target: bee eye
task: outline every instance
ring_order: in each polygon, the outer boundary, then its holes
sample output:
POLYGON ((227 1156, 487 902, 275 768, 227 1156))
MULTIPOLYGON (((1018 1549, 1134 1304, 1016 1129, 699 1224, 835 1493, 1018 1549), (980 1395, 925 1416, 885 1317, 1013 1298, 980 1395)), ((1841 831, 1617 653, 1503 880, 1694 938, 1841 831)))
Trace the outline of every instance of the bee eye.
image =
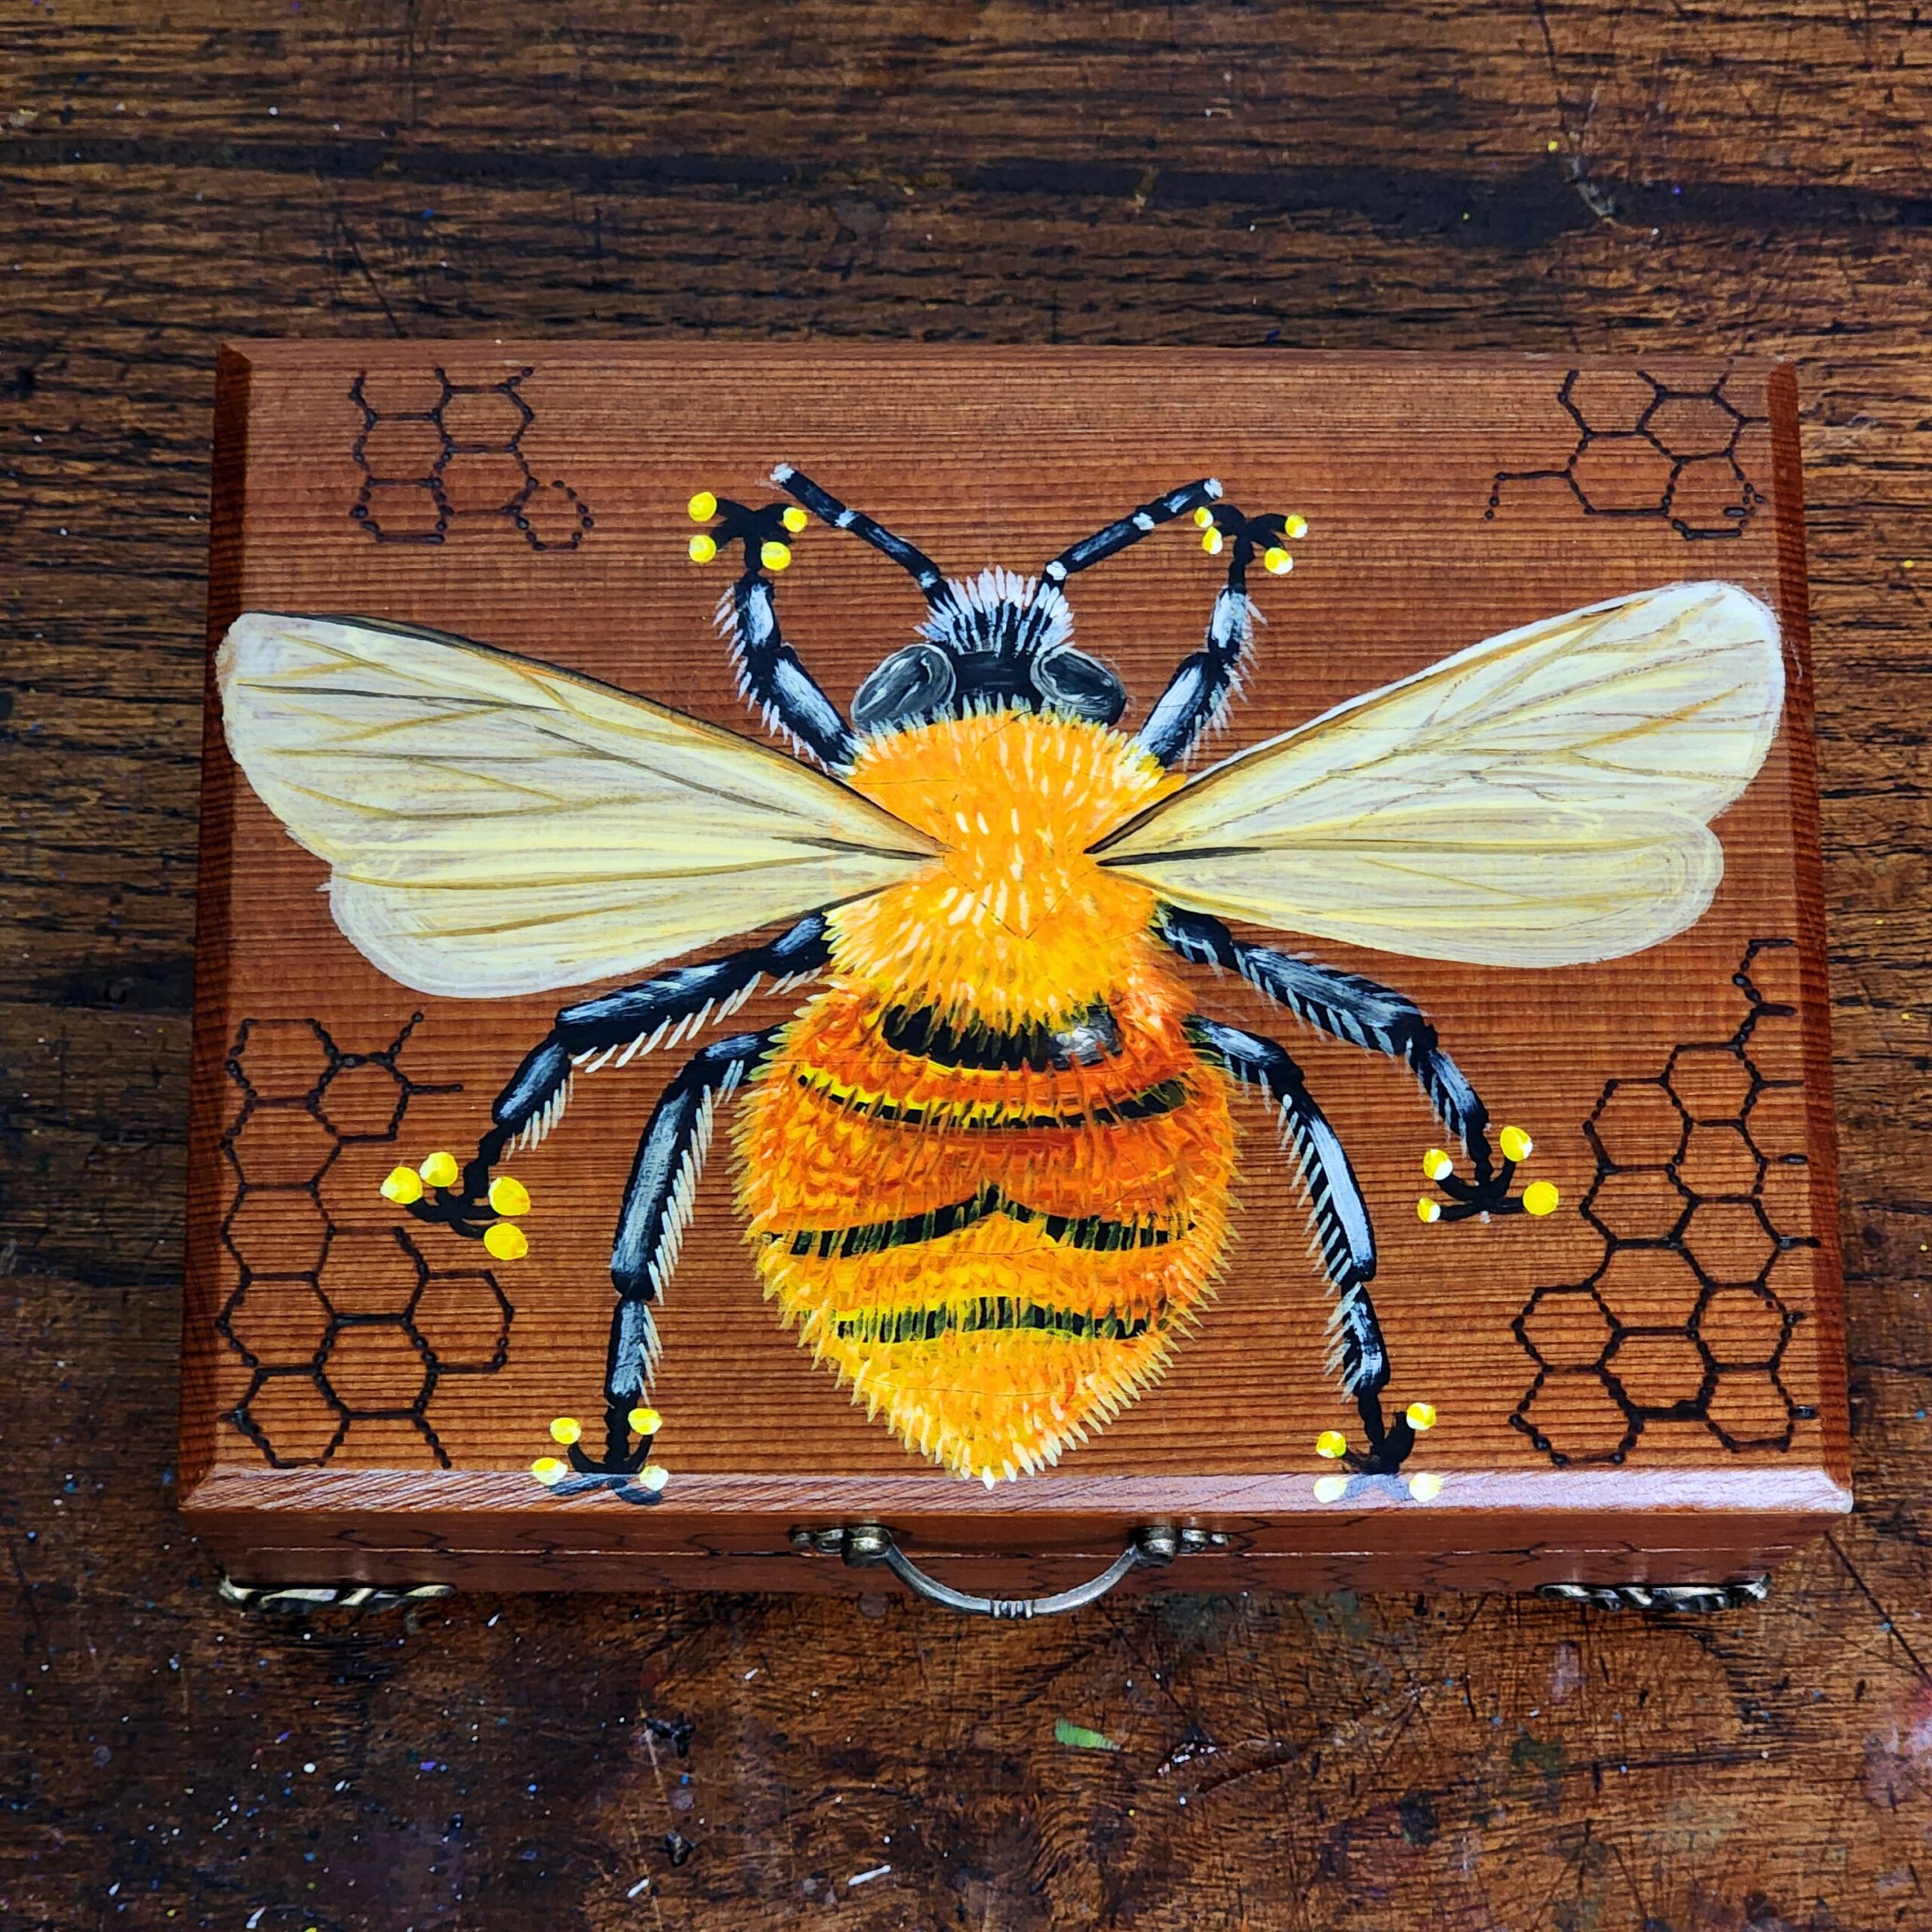
POLYGON ((1125 708, 1126 696, 1121 681, 1108 666, 1069 645, 1059 645, 1041 654, 1031 668, 1033 682, 1047 704, 1081 718, 1108 724, 1115 723, 1125 708))
POLYGON ((862 731, 902 723, 943 710, 954 696, 957 682, 951 661, 944 651, 929 643, 918 641, 888 657, 866 677, 854 697, 852 713, 854 721, 862 731))

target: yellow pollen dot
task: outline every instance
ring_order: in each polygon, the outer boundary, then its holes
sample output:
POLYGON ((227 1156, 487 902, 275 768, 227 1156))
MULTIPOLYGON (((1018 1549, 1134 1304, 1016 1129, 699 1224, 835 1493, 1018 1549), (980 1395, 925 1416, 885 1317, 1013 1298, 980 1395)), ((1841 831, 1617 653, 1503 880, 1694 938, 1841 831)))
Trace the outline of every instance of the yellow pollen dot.
POLYGON ((1208 555, 1218 555, 1224 547, 1224 540, 1220 530, 1210 528, 1205 531, 1201 540, 1201 547, 1208 555))
POLYGON ((697 492, 689 500, 687 506, 688 515, 692 521, 700 522, 708 521, 717 513, 718 501, 714 494, 707 490, 697 492))
POLYGON ((488 1195, 491 1207, 500 1215, 515 1217, 528 1212, 532 1203, 528 1191, 521 1183, 507 1175, 499 1175, 492 1180, 488 1195))
POLYGON ((391 1171, 380 1186, 382 1196, 398 1204, 408 1205, 421 1199, 425 1189, 420 1174, 406 1166, 398 1165, 391 1171))
POLYGON ((1524 1190, 1522 1198, 1524 1211, 1533 1217, 1544 1217, 1553 1213, 1559 1204, 1560 1197, 1558 1189, 1548 1181, 1537 1181, 1524 1190))
POLYGON ((1425 1195, 1418 1200, 1417 1211, 1419 1220, 1425 1224, 1432 1223, 1439 1219, 1441 1211, 1439 1203, 1425 1195))
POLYGON ((1263 561, 1265 567, 1271 574, 1285 574, 1294 568, 1294 558, 1284 548, 1277 546, 1268 548, 1264 552, 1263 561))
POLYGON ((454 1186, 459 1177, 459 1168, 454 1155, 447 1151, 438 1151, 432 1153, 420 1164, 418 1172, 423 1181, 432 1187, 446 1188, 454 1186))
POLYGON ((1306 519, 1298 514, 1291 514, 1285 519, 1284 525, 1286 534, 1291 539, 1298 540, 1306 535, 1309 526, 1306 519))
POLYGON ((1409 1480, 1409 1493, 1415 1500, 1425 1503, 1434 1500, 1442 1492, 1443 1478, 1434 1472, 1425 1472, 1417 1474, 1409 1480))
POLYGON ((664 1466, 649 1463, 638 1473, 637 1480, 642 1487, 654 1494, 661 1493, 668 1482, 669 1472, 664 1466))
POLYGON ((1346 1453, 1347 1444, 1345 1435, 1340 1431, 1331 1429, 1322 1432, 1317 1438, 1315 1449, 1317 1454, 1327 1460, 1334 1460, 1340 1459, 1346 1453))
POLYGON ((506 1262, 520 1259, 528 1254, 529 1244, 522 1231, 511 1223, 500 1222, 491 1225, 485 1232, 482 1242, 487 1251, 495 1259, 506 1262))
POLYGON ((582 1425, 577 1418, 565 1416, 553 1419, 549 1426, 549 1433, 555 1441, 566 1446, 574 1444, 580 1439, 583 1433, 582 1425))
POLYGON ((760 552, 761 563, 774 573, 781 572, 788 567, 791 561, 791 552, 788 546, 776 540, 768 540, 761 544, 760 552))
POLYGON ((1192 521, 1197 528, 1204 529, 1211 526, 1213 521, 1213 512, 1211 509, 1204 506, 1196 508, 1193 513, 1192 521))
POLYGON ((1419 1433, 1426 1433, 1435 1426, 1438 1414, 1433 1405, 1425 1401, 1417 1401, 1409 1404, 1405 1412, 1410 1425, 1419 1433))
POLYGON ((536 1460, 531 1466, 531 1472, 539 1482, 548 1486, 552 1486, 560 1481, 566 1471, 566 1465, 557 1457, 546 1456, 536 1460))
POLYGON ((796 505, 784 509, 780 520, 785 529, 795 535, 803 532, 807 527, 808 518, 805 511, 796 505))
POLYGON ((1557 139, 1551 138, 1546 141, 1546 152, 1555 153, 1559 151, 1560 143, 1557 139))
POLYGON ((663 1426, 661 1415, 654 1407, 638 1407, 629 1411, 627 1420, 629 1428, 640 1436, 654 1436, 663 1426))
POLYGON ((688 554, 692 561, 702 565, 712 561, 718 554, 718 546, 714 538, 709 533, 700 532, 691 537, 688 546, 688 554))
POLYGON ((1512 1162, 1521 1162, 1527 1158, 1533 1150, 1534 1143, 1531 1136, 1520 1128, 1511 1125, 1503 1128, 1500 1137, 1500 1146, 1505 1157, 1512 1162))
POLYGON ((1453 1171, 1453 1160, 1445 1150, 1440 1148, 1432 1148, 1426 1151, 1423 1160, 1423 1170, 1426 1177, 1432 1181, 1440 1181, 1453 1171))
POLYGON ((1349 1478, 1340 1475, 1324 1475, 1316 1478, 1313 1486, 1315 1496, 1318 1502, 1326 1503, 1337 1501, 1345 1494, 1348 1487, 1349 1478))

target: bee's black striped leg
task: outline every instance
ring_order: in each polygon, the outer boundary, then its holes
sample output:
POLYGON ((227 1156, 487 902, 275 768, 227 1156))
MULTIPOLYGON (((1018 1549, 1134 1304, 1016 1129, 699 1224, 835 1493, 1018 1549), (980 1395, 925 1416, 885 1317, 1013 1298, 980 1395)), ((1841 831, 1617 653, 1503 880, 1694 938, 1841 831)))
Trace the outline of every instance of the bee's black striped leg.
POLYGON ((1287 543, 1307 528, 1300 518, 1270 514, 1249 516, 1231 504, 1198 507, 1195 519, 1203 531, 1203 546, 1212 555, 1228 552, 1226 580, 1212 608, 1202 646, 1179 666, 1137 734, 1137 743, 1164 764, 1171 766, 1183 758, 1219 718, 1237 686, 1243 661, 1253 641, 1256 614, 1247 591, 1247 572, 1258 555, 1269 572, 1281 574, 1293 567, 1287 543))
POLYGON ((611 1262, 611 1278, 619 1299, 613 1317, 605 1392, 605 1452, 593 1457, 575 1435, 570 1437, 570 1463, 581 1475, 602 1479, 627 1502, 654 1501, 663 1484, 648 1458, 658 1420, 645 1398, 660 1346, 654 1310, 674 1269, 710 1138, 716 1105, 750 1078, 776 1041, 778 1028, 713 1041, 692 1057, 664 1089, 641 1140, 621 1210, 611 1262))
POLYGON ((485 1239, 509 1208, 522 1212, 521 1188, 500 1185, 492 1171, 511 1151, 538 1143, 561 1118, 574 1076, 612 1063, 622 1067, 639 1053, 676 1045, 707 1023, 728 1016, 761 987, 783 988, 821 972, 831 960, 825 918, 814 913, 768 945, 743 949, 716 961, 681 968, 561 1009, 548 1036, 528 1054, 492 1107, 492 1126, 479 1141, 475 1157, 458 1172, 451 1156, 432 1155, 417 1174, 430 1174, 408 1201, 409 1169, 398 1169, 384 1187, 417 1220, 442 1226, 469 1238, 485 1239), (449 1182, 436 1184, 433 1164, 448 1162, 449 1182))
MULTIPOLYGON (((493 1200, 491 1171, 503 1156, 513 1135, 511 1130, 495 1125, 479 1140, 475 1157, 460 1168, 453 1155, 445 1152, 432 1153, 416 1171, 398 1166, 383 1183, 382 1192, 419 1222, 442 1226, 465 1238, 482 1241, 506 1214, 493 1200)), ((514 1207, 516 1197, 506 1189, 496 1189, 497 1200, 514 1207)))
POLYGON ((1447 1196, 1447 1204, 1425 1197, 1418 1208, 1424 1221, 1451 1223, 1485 1216, 1549 1214, 1559 1203, 1556 1189, 1548 1182, 1534 1183, 1518 1195, 1511 1192, 1518 1166, 1533 1149, 1531 1137, 1519 1128, 1505 1126, 1492 1146, 1488 1110, 1470 1082, 1440 1044, 1434 1026, 1409 998, 1373 980, 1272 949, 1239 943, 1220 920, 1164 906, 1156 915, 1155 934, 1185 959, 1238 973, 1272 1001, 1320 1032, 1407 1064, 1439 1121, 1461 1143, 1470 1164, 1470 1177, 1459 1177, 1448 1154, 1432 1148, 1424 1155, 1424 1173, 1447 1196))
POLYGON ((1447 1166, 1446 1155, 1437 1160, 1438 1149, 1425 1155, 1425 1174, 1449 1198, 1448 1205, 1423 1196, 1421 1213, 1426 1222, 1448 1224, 1475 1218, 1513 1215, 1536 1211, 1524 1195, 1512 1195, 1509 1191, 1518 1164, 1506 1157, 1493 1172, 1478 1180, 1464 1180, 1447 1166))
POLYGON ((1418 1433, 1407 1413, 1398 1414, 1392 1425, 1385 1423, 1380 1389, 1364 1389, 1358 1393, 1357 1404, 1368 1439, 1366 1451, 1346 1451, 1340 1459, 1345 1466, 1356 1472, 1369 1475, 1393 1474, 1402 1468, 1414 1445, 1418 1433))
POLYGON ((688 509, 694 520, 707 525, 690 540, 689 554, 694 561, 707 565, 736 543, 743 546, 743 570, 718 604, 718 629, 731 638, 740 696, 759 712, 768 729, 785 733, 829 769, 844 769, 856 754, 857 743, 847 721, 811 675, 780 629, 770 577, 789 568, 792 558, 789 540, 806 528, 807 515, 798 506, 779 503, 751 507, 704 491, 691 497, 688 509))
POLYGON ((786 733, 831 771, 844 771, 857 755, 857 742, 848 721, 811 675, 780 632, 769 581, 755 568, 739 577, 719 606, 719 622, 732 640, 741 696, 759 712, 768 728, 786 733))
POLYGON ((576 1419, 561 1417, 552 1423, 552 1438, 565 1444, 570 1476, 554 1457, 541 1459, 534 1470, 560 1497, 603 1491, 626 1503, 649 1507, 660 1500, 666 1476, 651 1459, 660 1420, 655 1411, 627 1400, 606 1401, 604 1454, 595 1457, 584 1447, 576 1419))
POLYGON ((1155 915, 1155 934, 1184 959, 1239 974, 1275 1004, 1319 1032, 1408 1065, 1440 1121, 1463 1143, 1478 1187, 1487 1187, 1496 1177, 1487 1108, 1472 1084, 1441 1045, 1434 1027, 1411 999, 1380 983, 1274 949, 1240 943, 1223 922, 1208 915, 1163 905, 1155 915))
POLYGON ((1305 1085, 1301 1070, 1278 1044, 1197 1014, 1186 1022, 1189 1038, 1201 1058, 1265 1095, 1275 1110, 1285 1141, 1293 1147, 1305 1183, 1319 1253, 1335 1301, 1331 1318, 1331 1363, 1344 1393, 1354 1398, 1369 1437, 1367 1451, 1352 1453, 1340 1432, 1326 1432, 1317 1445, 1318 1451, 1363 1474, 1388 1474, 1399 1469, 1414 1444, 1419 1415, 1432 1423, 1433 1412, 1417 1404, 1392 1426, 1385 1424, 1380 1398, 1392 1374, 1388 1352, 1368 1291, 1376 1271, 1376 1251, 1368 1211, 1344 1149, 1305 1085))
POLYGON ((740 1086, 774 1046, 780 1029, 775 1028, 713 1041, 691 1057, 663 1091, 639 1145, 624 1198, 611 1260, 611 1278, 625 1310, 634 1309, 614 1332, 608 1392, 611 1401, 641 1395, 657 1344, 648 1306, 661 1294, 675 1264, 709 1140, 716 1102, 740 1086))

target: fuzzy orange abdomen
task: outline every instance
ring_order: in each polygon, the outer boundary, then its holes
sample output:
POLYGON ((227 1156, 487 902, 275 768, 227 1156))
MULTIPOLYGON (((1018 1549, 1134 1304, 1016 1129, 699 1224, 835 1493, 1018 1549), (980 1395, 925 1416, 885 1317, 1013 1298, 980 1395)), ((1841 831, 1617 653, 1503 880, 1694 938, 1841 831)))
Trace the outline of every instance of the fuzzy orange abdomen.
POLYGON ((760 1275, 800 1337, 907 1444, 961 1473, 992 1480, 1048 1465, 1152 1380, 1211 1287, 1225 1248, 1234 1162, 1227 1083, 1189 1048, 1181 989, 1145 970, 1080 1024, 952 1029, 940 1015, 889 1004, 865 984, 836 983, 801 1014, 749 1096, 739 1124, 740 1192, 760 1275))

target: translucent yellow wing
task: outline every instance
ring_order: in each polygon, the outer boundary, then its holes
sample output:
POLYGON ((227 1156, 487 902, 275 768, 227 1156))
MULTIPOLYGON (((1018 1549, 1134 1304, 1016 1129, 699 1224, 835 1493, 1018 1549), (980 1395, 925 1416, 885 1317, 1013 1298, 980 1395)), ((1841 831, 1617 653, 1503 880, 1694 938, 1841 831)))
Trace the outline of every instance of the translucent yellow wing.
POLYGON ((1619 957, 1664 940, 1693 923, 1707 906, 1722 875, 1722 851, 1707 822, 1739 795, 1764 761, 1783 709, 1783 664, 1774 614, 1737 586, 1682 583, 1614 600, 1498 635, 1227 760, 1143 813, 1096 848, 1102 860, 1183 907, 1404 954, 1483 964, 1551 967, 1619 957))
POLYGON ((641 968, 732 935, 880 889, 924 863, 936 848, 927 838, 833 780, 777 751, 589 679, 521 657, 433 633, 359 620, 251 613, 229 631, 217 660, 228 742, 252 786, 299 842, 331 865, 331 906, 343 933, 384 973, 421 992, 460 996, 501 996, 551 989, 641 968))

